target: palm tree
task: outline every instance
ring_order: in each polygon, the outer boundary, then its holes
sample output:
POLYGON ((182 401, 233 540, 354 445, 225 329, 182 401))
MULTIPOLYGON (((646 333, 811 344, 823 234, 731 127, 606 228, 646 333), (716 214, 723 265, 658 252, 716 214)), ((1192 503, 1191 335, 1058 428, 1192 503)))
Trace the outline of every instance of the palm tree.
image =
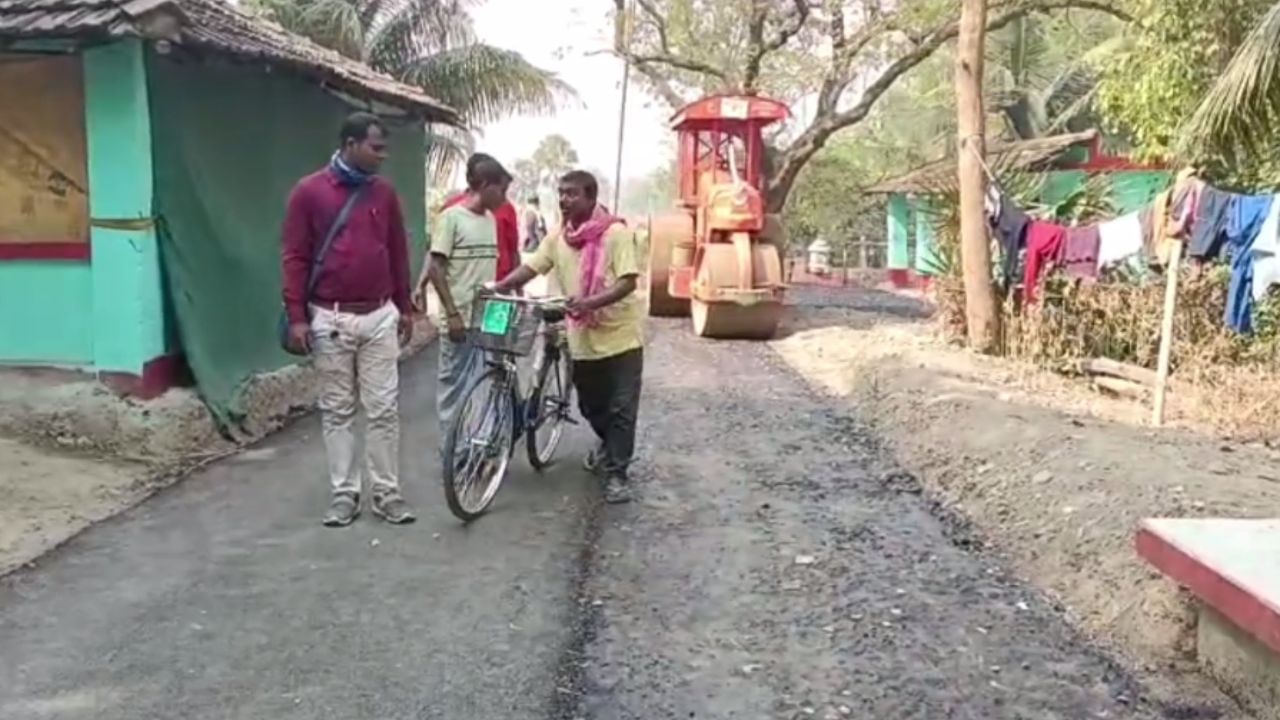
POLYGON ((1266 13, 1245 39, 1180 134, 1178 148, 1181 154, 1189 157, 1197 154, 1195 149, 1206 147, 1221 148, 1229 152, 1260 150, 1270 154, 1277 146, 1275 131, 1280 128, 1280 2, 1276 2, 1266 13))
MULTIPOLYGON (((426 89, 433 97, 456 109, 465 123, 473 128, 516 114, 550 112, 559 99, 574 92, 551 72, 535 67, 518 53, 477 42, 468 10, 477 0, 249 0, 248 7, 287 29, 406 82, 426 89)), ((433 171, 445 173, 474 146, 472 133, 437 127, 430 161, 433 171)))
POLYGON ((1019 139, 1030 139, 1099 126, 1099 122, 1090 109, 1099 87, 1099 69, 1122 45, 1121 24, 1113 18, 1095 13, 1081 12, 1046 17, 1038 16, 1023 17, 989 39, 988 80, 994 87, 988 93, 988 105, 1003 114, 1006 127, 1019 139))

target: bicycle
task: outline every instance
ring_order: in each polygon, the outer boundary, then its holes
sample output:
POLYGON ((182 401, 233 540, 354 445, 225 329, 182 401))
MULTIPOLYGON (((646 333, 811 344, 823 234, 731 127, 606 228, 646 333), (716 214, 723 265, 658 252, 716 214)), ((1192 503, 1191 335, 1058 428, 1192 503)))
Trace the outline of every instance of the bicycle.
POLYGON ((446 437, 444 455, 444 490, 451 512, 462 521, 471 522, 485 513, 500 490, 515 451, 516 437, 523 434, 530 465, 539 472, 552 464, 566 424, 570 424, 571 370, 567 339, 561 327, 566 314, 566 298, 539 299, 487 293, 478 297, 473 307, 469 341, 484 354, 485 370, 474 380, 463 395, 457 416, 446 437), (535 357, 533 385, 526 397, 521 398, 517 358, 527 356, 536 344, 539 352, 535 357), (480 425, 472 427, 472 416, 475 411, 480 425))

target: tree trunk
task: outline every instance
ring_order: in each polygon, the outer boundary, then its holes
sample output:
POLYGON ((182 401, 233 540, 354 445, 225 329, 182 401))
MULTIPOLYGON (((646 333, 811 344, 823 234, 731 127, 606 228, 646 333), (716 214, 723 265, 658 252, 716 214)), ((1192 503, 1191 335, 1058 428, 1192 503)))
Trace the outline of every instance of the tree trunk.
POLYGON ((986 0, 962 0, 955 73, 959 134, 958 165, 961 254, 964 279, 967 331, 970 347, 986 354, 996 351, 999 323, 991 272, 991 257, 983 200, 985 185, 982 163, 985 153, 982 90, 986 0))

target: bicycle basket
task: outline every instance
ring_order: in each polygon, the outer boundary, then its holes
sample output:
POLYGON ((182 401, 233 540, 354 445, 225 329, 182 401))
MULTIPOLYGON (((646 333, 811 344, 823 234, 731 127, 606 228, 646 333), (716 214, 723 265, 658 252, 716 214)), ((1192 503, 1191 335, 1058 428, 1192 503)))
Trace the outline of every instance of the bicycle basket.
POLYGON ((540 321, 532 306, 496 298, 478 298, 471 308, 470 341, 476 346, 488 351, 525 357, 531 352, 540 321))

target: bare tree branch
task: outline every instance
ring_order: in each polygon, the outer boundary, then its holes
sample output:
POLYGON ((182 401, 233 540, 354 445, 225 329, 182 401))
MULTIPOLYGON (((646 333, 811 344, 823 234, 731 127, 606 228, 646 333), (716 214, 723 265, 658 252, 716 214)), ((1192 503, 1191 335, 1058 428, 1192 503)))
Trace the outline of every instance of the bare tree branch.
MULTIPOLYGON (((779 211, 804 165, 815 155, 836 132, 856 124, 866 117, 879 99, 900 77, 925 60, 959 34, 959 22, 956 18, 914 39, 911 49, 888 65, 872 83, 866 87, 857 103, 843 112, 833 112, 848 79, 836 82, 829 76, 819 97, 819 111, 810 125, 782 154, 768 189, 768 202, 771 212, 779 211), (822 112, 824 99, 828 104, 826 113, 822 112)), ((1095 0, 1019 0, 994 6, 987 22, 987 30, 997 30, 1030 13, 1070 9, 1086 9, 1107 13, 1126 21, 1133 20, 1130 15, 1108 3, 1095 0)), ((846 51, 851 43, 845 38, 846 51)))
POLYGON ((684 70, 708 76, 727 83, 727 75, 724 71, 709 64, 681 58, 672 52, 666 20, 658 7, 650 0, 635 0, 646 21, 654 30, 658 39, 659 53, 635 54, 629 46, 626 24, 627 20, 626 0, 613 0, 616 15, 615 44, 614 52, 623 59, 632 63, 633 67, 644 76, 654 91, 671 107, 677 108, 685 104, 685 100, 675 88, 675 81, 667 69, 684 70))
POLYGON ((810 15, 810 6, 808 0, 793 0, 792 10, 788 13, 786 21, 773 37, 766 39, 765 33, 770 7, 773 3, 769 0, 752 0, 751 16, 748 23, 748 39, 749 49, 743 77, 743 91, 749 93, 757 92, 764 58, 769 54, 783 48, 790 40, 802 30, 810 15))

